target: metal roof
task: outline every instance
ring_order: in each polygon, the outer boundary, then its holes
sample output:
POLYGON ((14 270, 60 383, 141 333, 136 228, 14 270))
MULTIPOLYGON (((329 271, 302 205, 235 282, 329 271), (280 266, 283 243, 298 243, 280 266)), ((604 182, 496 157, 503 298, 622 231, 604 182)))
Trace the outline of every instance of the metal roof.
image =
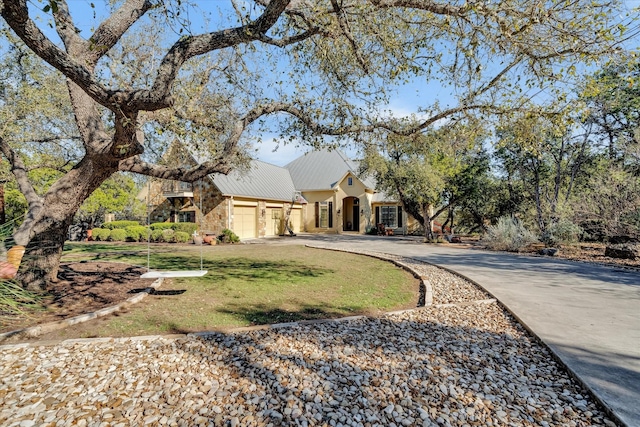
POLYGON ((234 170, 227 175, 216 174, 213 179, 214 183, 224 195, 257 198, 270 200, 287 201, 291 201, 296 189, 293 183, 292 177, 287 169, 259 161, 254 160, 250 162, 249 170, 234 170))
MULTIPOLYGON (((357 177, 357 163, 348 159, 340 150, 328 150, 324 149, 307 153, 284 166, 290 173, 296 189, 304 191, 319 190, 331 190, 348 171, 357 177)), ((361 180, 367 188, 375 189, 375 184, 369 179, 361 180)))

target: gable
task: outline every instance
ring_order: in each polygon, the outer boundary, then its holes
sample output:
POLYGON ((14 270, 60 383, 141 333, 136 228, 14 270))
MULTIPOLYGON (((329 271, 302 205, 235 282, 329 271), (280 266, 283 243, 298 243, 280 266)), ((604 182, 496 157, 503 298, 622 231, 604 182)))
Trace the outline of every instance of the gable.
MULTIPOLYGON (((325 149, 310 152, 289 163, 285 167, 290 173, 296 189, 303 191, 324 190, 331 189, 339 185, 347 173, 351 173, 356 177, 357 163, 350 160, 339 150, 330 150, 325 149)), ((365 187, 373 189, 374 185, 366 179, 363 182, 365 187)))

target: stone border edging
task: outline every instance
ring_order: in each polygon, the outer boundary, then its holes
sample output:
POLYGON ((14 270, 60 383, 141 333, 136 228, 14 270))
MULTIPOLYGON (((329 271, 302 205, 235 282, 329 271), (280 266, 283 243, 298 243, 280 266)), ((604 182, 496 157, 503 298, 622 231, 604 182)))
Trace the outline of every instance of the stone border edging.
POLYGON ((95 311, 56 321, 16 330, 3 333, 0 333, 0 342, 12 337, 19 336, 23 336, 31 338, 39 336, 46 333, 65 328, 72 325, 84 322, 111 314, 118 311, 127 306, 138 303, 148 295, 160 287, 164 280, 162 277, 154 281, 151 285, 135 295, 128 298, 124 301, 113 306, 103 308, 95 311))

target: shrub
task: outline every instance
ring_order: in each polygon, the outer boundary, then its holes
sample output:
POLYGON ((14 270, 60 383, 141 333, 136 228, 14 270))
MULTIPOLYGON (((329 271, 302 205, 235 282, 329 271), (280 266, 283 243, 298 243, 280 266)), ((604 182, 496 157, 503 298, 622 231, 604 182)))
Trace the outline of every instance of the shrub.
POLYGON ((162 223, 154 223, 150 224, 150 228, 153 230, 159 230, 172 229, 174 223, 164 222, 160 222, 162 223))
POLYGON ((567 220, 561 220, 561 221, 550 224, 540 238, 541 241, 545 243, 546 246, 557 246, 562 243, 574 243, 580 240, 584 233, 583 228, 567 220))
POLYGON ((116 229, 124 229, 131 226, 138 226, 141 224, 137 221, 121 220, 117 221, 114 221, 106 223, 102 225, 102 228, 106 228, 111 230, 116 229))
POLYGON ((126 241, 127 236, 127 232, 123 229, 112 229, 109 236, 108 240, 112 241, 121 242, 126 241))
POLYGON ((219 240, 224 243, 236 243, 240 241, 240 238, 232 231, 228 229, 224 229, 218 239, 219 240))
POLYGON ((517 252, 530 244, 538 241, 534 233, 528 230, 515 218, 505 216, 499 218, 496 224, 489 226, 485 235, 482 240, 489 250, 500 250, 517 252))
POLYGON ((175 242, 175 231, 172 229, 163 229, 165 230, 161 230, 161 236, 158 242, 162 242, 171 243, 175 242))
POLYGON ((180 223, 172 223, 173 227, 171 228, 177 232, 184 232, 191 236, 196 231, 198 227, 197 224, 188 222, 184 222, 180 223))
POLYGON ((156 242, 162 242, 163 240, 163 230, 161 229, 156 229, 151 231, 151 241, 156 242))
POLYGON ((107 241, 109 238, 111 231, 110 229, 102 228, 94 228, 92 231, 92 238, 97 241, 107 241))
POLYGON ((192 236, 188 233, 181 231, 176 231, 174 235, 174 241, 177 243, 186 243, 190 241, 192 236))
POLYGON ((147 241, 148 231, 147 227, 140 225, 135 225, 133 226, 129 226, 125 228, 126 236, 126 240, 136 242, 143 241, 147 241))

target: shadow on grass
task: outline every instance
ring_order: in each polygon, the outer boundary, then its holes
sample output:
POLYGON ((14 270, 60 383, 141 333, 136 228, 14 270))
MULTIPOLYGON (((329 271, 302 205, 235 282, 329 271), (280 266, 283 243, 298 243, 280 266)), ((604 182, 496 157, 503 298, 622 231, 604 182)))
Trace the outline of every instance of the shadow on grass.
MULTIPOLYGON (((281 261, 269 261, 246 258, 228 258, 217 261, 205 260, 203 268, 209 271, 204 280, 213 281, 219 281, 231 279, 238 279, 246 281, 269 280, 285 280, 299 278, 316 278, 333 272, 333 270, 309 266, 299 262, 285 260, 281 261)), ((167 270, 187 270, 200 268, 200 259, 193 255, 177 255, 161 254, 156 256, 151 260, 151 264, 154 269, 167 270)))
POLYGON ((269 307, 263 304, 255 304, 250 306, 242 305, 228 304, 223 308, 218 308, 218 312, 231 315, 237 318, 240 318, 253 325, 260 325, 293 322, 307 320, 314 320, 345 317, 345 316, 353 315, 347 311, 341 311, 335 307, 312 305, 304 305, 299 310, 291 311, 278 308, 269 307))

